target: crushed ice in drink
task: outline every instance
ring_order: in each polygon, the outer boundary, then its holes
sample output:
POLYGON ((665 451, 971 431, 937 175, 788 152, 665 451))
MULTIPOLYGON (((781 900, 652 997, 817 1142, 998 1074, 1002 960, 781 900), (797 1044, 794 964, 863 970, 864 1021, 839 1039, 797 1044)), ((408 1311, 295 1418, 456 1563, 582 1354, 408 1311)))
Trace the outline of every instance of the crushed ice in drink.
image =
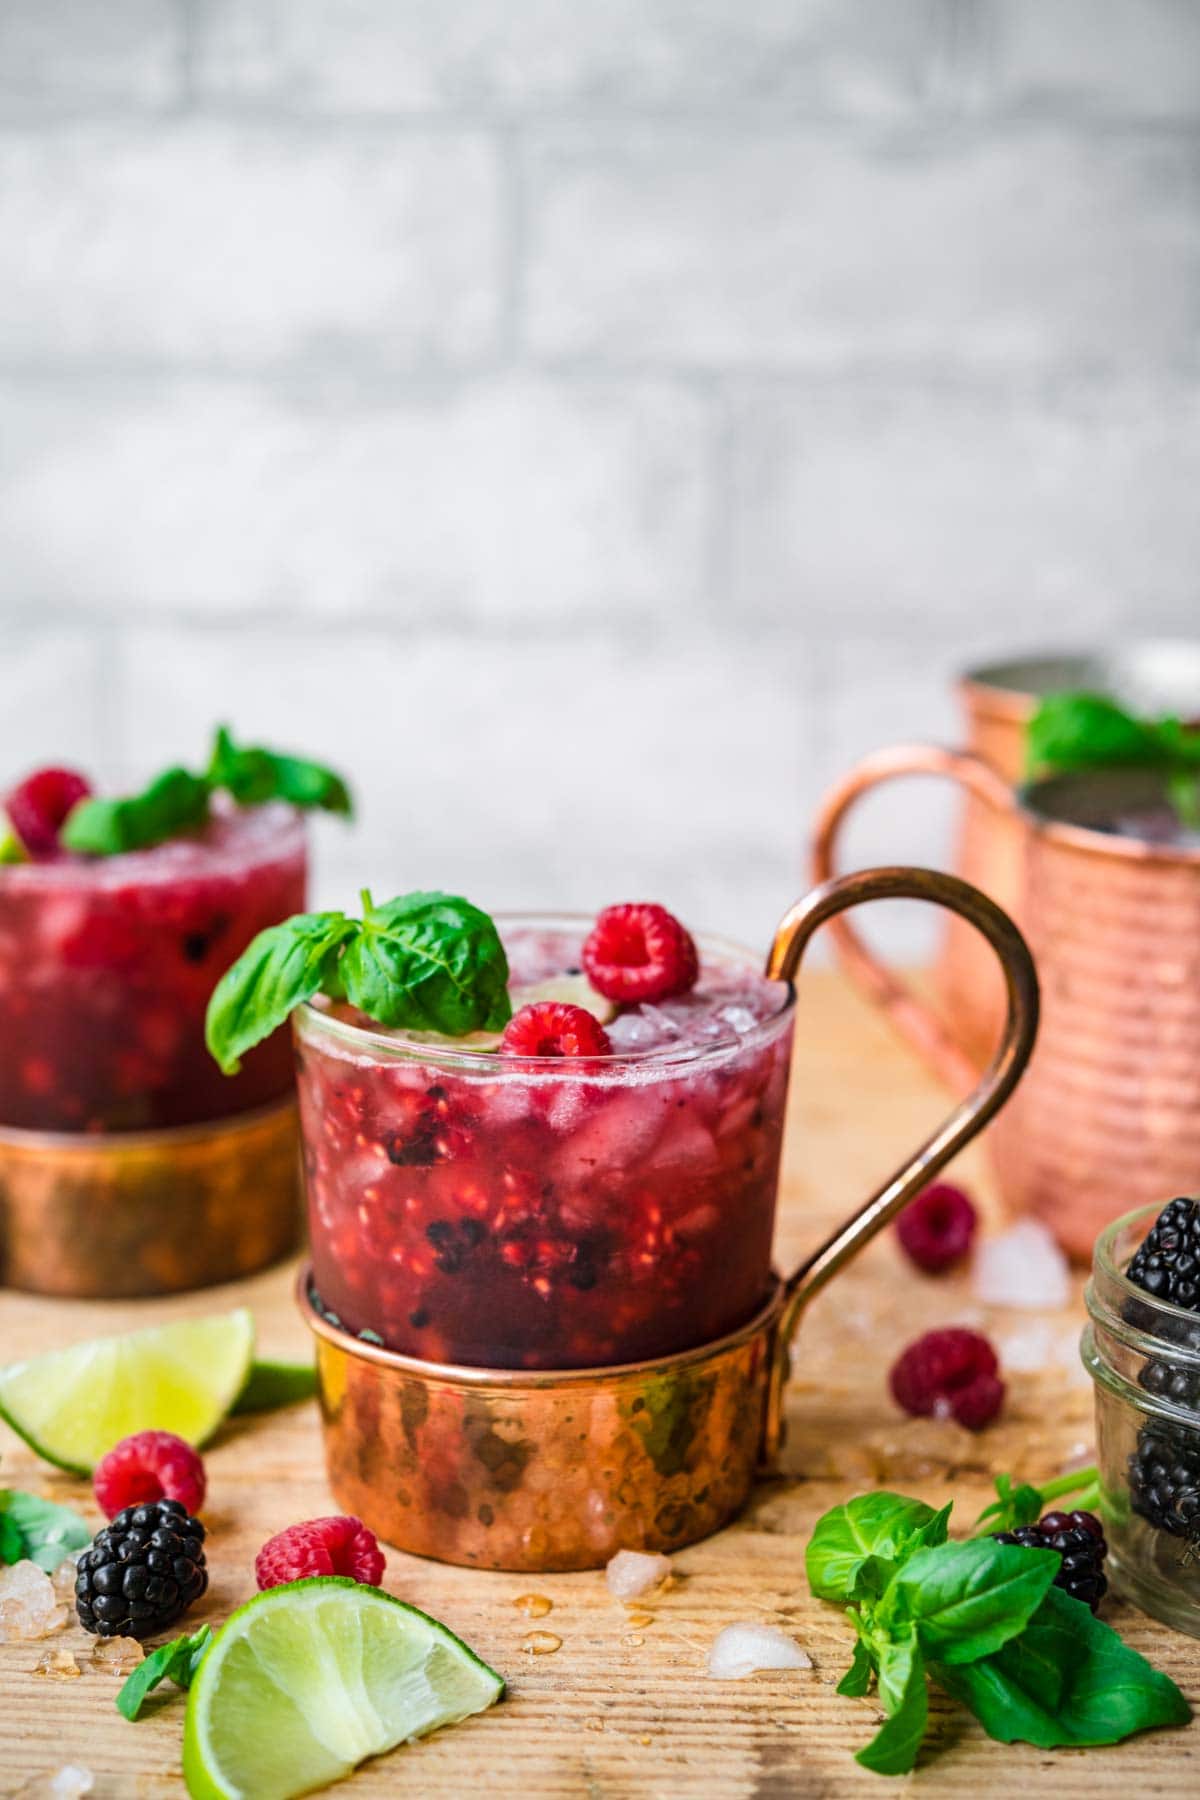
POLYGON ((671 1569, 670 1559, 664 1555, 622 1550, 616 1553, 606 1566, 606 1581, 610 1594, 618 1600, 626 1601, 638 1598, 665 1580, 671 1569))
POLYGON ((50 1577, 32 1561, 22 1561, 0 1568, 0 1643, 42 1638, 62 1628, 67 1622, 67 1610, 57 1597, 50 1577))
POLYGON ((971 1277, 973 1296, 983 1304, 1032 1310, 1062 1308, 1071 1299, 1071 1282, 1067 1261, 1047 1227, 1037 1220, 1025 1219, 997 1237, 981 1241, 973 1257, 971 1277))
POLYGON ((812 1668, 811 1659, 790 1636, 778 1628, 751 1623, 736 1623, 725 1628, 719 1633, 710 1650, 707 1668, 708 1675, 718 1679, 741 1679, 761 1670, 784 1671, 812 1668))

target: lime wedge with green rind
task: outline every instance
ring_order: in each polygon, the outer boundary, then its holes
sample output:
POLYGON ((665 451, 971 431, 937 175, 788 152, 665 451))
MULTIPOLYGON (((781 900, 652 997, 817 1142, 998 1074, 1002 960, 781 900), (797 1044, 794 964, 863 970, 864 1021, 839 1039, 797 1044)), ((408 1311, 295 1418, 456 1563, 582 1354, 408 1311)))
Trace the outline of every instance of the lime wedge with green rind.
POLYGON ((382 1591, 342 1577, 317 1577, 265 1590, 234 1613, 214 1638, 189 1691, 183 1747, 184 1777, 191 1800, 288 1800, 341 1779, 365 1759, 487 1709, 503 1695, 504 1680, 440 1623, 382 1591))
POLYGON ((253 1361, 245 1386, 233 1405, 232 1412, 236 1415, 265 1412, 312 1398, 317 1390, 316 1369, 314 1363, 264 1359, 253 1361))
POLYGON ((0 1370, 0 1415, 44 1460, 86 1476, 109 1449, 128 1435, 147 1429, 165 1429, 199 1446, 214 1433, 245 1386, 253 1359, 254 1327, 250 1311, 239 1309, 227 1314, 178 1321, 125 1334, 94 1339, 10 1365, 0 1370))

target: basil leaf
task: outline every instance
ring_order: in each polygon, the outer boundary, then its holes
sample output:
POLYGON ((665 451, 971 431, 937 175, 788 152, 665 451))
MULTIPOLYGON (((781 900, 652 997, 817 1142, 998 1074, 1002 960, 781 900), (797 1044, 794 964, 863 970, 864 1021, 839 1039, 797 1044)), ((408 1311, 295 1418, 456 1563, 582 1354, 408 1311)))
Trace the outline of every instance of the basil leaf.
POLYGON ((1025 1483, 1015 1487, 1011 1475, 1001 1474, 994 1478, 998 1499, 980 1513, 975 1523, 977 1532, 985 1523, 988 1532, 1009 1531, 1036 1521, 1046 1509, 1048 1502, 1069 1495, 1076 1495, 1075 1506, 1088 1509, 1098 1504, 1100 1496, 1098 1470, 1093 1466, 1070 1471, 1037 1487, 1025 1483))
POLYGON ((987 1537, 922 1550, 913 1555, 894 1576, 877 1617, 886 1628, 898 1621, 912 1621, 925 1655, 949 1664, 968 1663, 995 1652, 1024 1629, 1062 1566, 1057 1551, 1001 1544, 987 1537))
POLYGON ((72 809, 59 836, 63 845, 74 852, 98 855, 112 855, 148 847, 201 824, 207 818, 209 789, 207 781, 175 766, 155 778, 140 794, 124 799, 84 799, 72 809))
POLYGON ((923 1658, 918 1644, 912 1637, 884 1645, 880 1658, 879 1673, 879 1697, 889 1716, 872 1741, 855 1755, 860 1765, 875 1773, 893 1775, 906 1773, 914 1767, 927 1724, 928 1712, 928 1694, 923 1658))
POLYGON ((351 797, 346 783, 336 772, 319 763, 254 746, 237 747, 227 727, 217 729, 207 777, 212 786, 226 789, 240 804, 251 805, 278 799, 304 809, 320 809, 348 816, 352 813, 351 797))
POLYGON ((1126 1645, 1082 1603, 1051 1586, 1025 1631, 994 1654, 965 1666, 936 1665, 932 1673, 941 1686, 970 1709, 991 1736, 1001 1742, 1025 1741, 1042 1748, 1112 1744, 1144 1729, 1187 1724, 1192 1714, 1189 1704, 1174 1682, 1126 1645))
POLYGON ((1045 770, 1071 771, 1106 766, 1157 765, 1167 761, 1168 751, 1156 728, 1135 718, 1109 698, 1088 692, 1052 695, 1041 701, 1028 726, 1027 755, 1030 772, 1045 770))
POLYGON ((400 897, 378 908, 364 895, 364 923, 347 946, 338 973, 348 999, 371 1018, 385 1025, 436 1031, 455 1038, 476 1030, 501 1030, 511 1016, 507 957, 492 918, 462 898, 437 892, 420 892, 400 897))
POLYGON ((342 949, 360 928, 340 911, 298 915, 260 932, 214 988, 206 1013, 206 1042, 211 1053, 226 1074, 236 1073, 242 1055, 285 1023, 293 1009, 326 987, 342 949))
POLYGON ((881 1490, 854 1498, 824 1514, 818 1521, 806 1550, 806 1571, 811 1591, 816 1597, 836 1601, 847 1601, 881 1594, 894 1568, 911 1549, 945 1541, 950 1506, 939 1512, 918 1500, 881 1490))
POLYGON ((865 1643, 860 1638, 855 1645, 851 1663, 835 1690, 840 1696, 861 1697, 868 1692, 874 1667, 870 1653, 865 1643))
POLYGON ((309 1399, 315 1395, 317 1386, 315 1364, 257 1360, 252 1365, 246 1383, 231 1410, 234 1415, 268 1411, 309 1399))
POLYGON ((10 1563, 27 1559, 51 1574, 70 1552, 84 1548, 92 1540, 92 1527, 74 1510, 26 1492, 15 1490, 0 1491, 0 1561, 10 1563))
POLYGON ((183 1690, 190 1686, 211 1640, 211 1627, 206 1624, 195 1634, 182 1636, 152 1651, 125 1681, 116 1698, 116 1706, 125 1718, 131 1721, 136 1720, 149 1693, 168 1678, 183 1690))

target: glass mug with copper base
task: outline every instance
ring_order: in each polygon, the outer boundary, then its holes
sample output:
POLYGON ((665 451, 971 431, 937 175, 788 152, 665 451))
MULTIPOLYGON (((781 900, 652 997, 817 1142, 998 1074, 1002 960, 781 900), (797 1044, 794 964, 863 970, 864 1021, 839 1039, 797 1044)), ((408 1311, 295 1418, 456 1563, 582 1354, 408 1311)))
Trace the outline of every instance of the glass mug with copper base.
MULTIPOLYGON (((339 1504, 399 1548, 459 1564, 534 1572, 599 1567, 620 1548, 670 1552, 718 1529, 736 1514, 778 1446, 789 1353, 804 1304, 991 1119, 1014 1089, 1033 1047, 1039 1006, 1032 960, 1012 920, 978 891, 949 874, 884 868, 825 883, 782 920, 761 978, 751 953, 701 937, 701 964, 775 993, 734 1033, 705 1042, 598 1059, 502 1058, 353 1026, 315 1004, 294 1017, 313 1262, 299 1276, 298 1302, 314 1334, 329 1479, 339 1504), (947 907, 982 932, 1002 966, 1009 1001, 1003 1040, 988 1069, 937 1132, 894 1177, 785 1280, 772 1271, 770 1253, 794 1003, 792 980, 812 933, 847 907, 878 898, 919 898, 947 907)), ((506 943, 532 929, 584 937, 585 921, 499 921, 506 943)))

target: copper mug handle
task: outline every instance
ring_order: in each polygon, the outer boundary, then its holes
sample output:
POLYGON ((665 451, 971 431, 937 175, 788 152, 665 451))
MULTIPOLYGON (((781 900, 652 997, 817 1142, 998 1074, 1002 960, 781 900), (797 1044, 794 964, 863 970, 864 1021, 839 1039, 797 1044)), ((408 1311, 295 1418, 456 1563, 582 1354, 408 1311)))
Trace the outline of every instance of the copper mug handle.
POLYGON ((1000 1043, 982 1077, 970 1071, 971 1090, 916 1153, 789 1276, 779 1325, 763 1449, 764 1460, 769 1462, 778 1445, 781 1429, 782 1391, 787 1375, 790 1346, 803 1306, 907 1204, 991 1119, 1009 1097, 1029 1061, 1036 1037, 1039 1012, 1038 982, 1032 956, 1017 926, 995 902, 956 875, 917 868, 886 867, 848 874, 825 881, 789 910, 779 925, 767 960, 766 973, 771 979, 793 980, 806 947, 818 928, 853 906, 874 900, 900 898, 925 900, 949 909, 972 924, 990 944, 1002 968, 1007 990, 1007 1014, 1000 1043))
MULTIPOLYGON (((855 802, 868 791, 891 780, 914 775, 932 775, 955 780, 993 810, 1012 816, 1016 810, 1011 787, 978 755, 938 746, 917 744, 883 749, 862 759, 822 800, 812 829, 811 870, 814 881, 825 882, 835 875, 835 848, 843 821, 855 802)), ((979 1068, 927 1004, 916 996, 867 946, 857 929, 844 919, 836 919, 830 927, 840 961, 859 988, 882 1012, 945 1086, 957 1091, 968 1087, 978 1078, 979 1068)))

